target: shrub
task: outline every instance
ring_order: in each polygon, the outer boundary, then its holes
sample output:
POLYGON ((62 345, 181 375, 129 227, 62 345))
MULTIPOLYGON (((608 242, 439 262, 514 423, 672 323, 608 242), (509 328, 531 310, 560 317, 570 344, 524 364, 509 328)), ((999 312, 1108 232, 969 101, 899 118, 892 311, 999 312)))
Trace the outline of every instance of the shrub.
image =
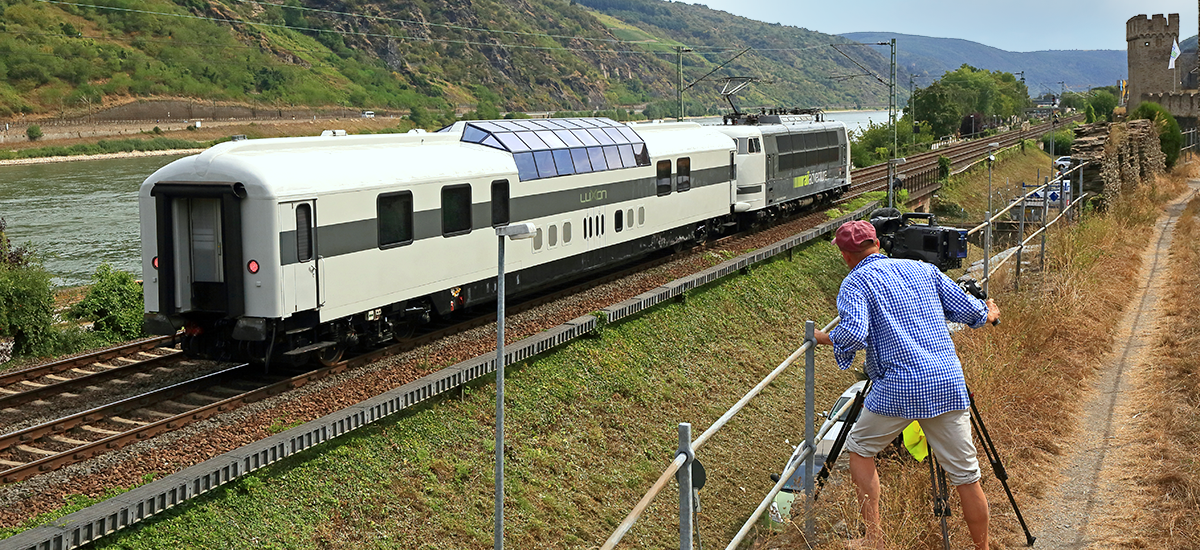
POLYGON ((44 135, 39 125, 31 125, 27 127, 26 133, 27 137, 30 141, 35 141, 40 138, 44 135))
POLYGON ((52 329, 53 317, 53 293, 50 274, 34 261, 26 265, 16 266, 0 263, 0 334, 14 338, 14 355, 47 355, 53 353, 57 343, 52 329))
POLYGON ((938 158, 938 169, 939 179, 944 181, 949 178, 952 167, 952 163, 950 158, 941 154, 938 158))
POLYGON ((1160 144, 1168 169, 1172 168, 1179 156, 1182 147, 1183 139, 1181 131, 1177 121, 1167 110, 1157 103, 1149 102, 1142 102, 1129 116, 1129 120, 1144 119, 1152 121, 1159 131, 1160 144))
POLYGON ((72 307, 71 312, 72 317, 93 321, 95 332, 107 341, 120 341, 136 339, 143 336, 142 327, 144 306, 142 288, 132 274, 115 269, 110 264, 104 263, 99 266, 93 276, 92 285, 84 299, 72 307))

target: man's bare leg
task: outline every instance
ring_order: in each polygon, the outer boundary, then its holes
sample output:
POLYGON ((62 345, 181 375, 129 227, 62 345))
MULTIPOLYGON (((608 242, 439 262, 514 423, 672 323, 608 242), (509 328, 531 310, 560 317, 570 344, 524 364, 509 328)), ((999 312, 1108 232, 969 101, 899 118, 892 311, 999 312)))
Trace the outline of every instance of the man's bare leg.
POLYGON ((956 487, 959 494, 963 510, 963 514, 973 541, 977 550, 987 550, 988 543, 989 510, 986 497, 980 486, 980 481, 969 484, 961 485, 956 487))
POLYGON ((878 475, 873 457, 863 457, 853 452, 849 452, 849 462, 852 480, 857 488, 857 495, 866 530, 866 539, 867 547, 880 549, 884 549, 884 538, 881 524, 879 508, 881 490, 878 475))

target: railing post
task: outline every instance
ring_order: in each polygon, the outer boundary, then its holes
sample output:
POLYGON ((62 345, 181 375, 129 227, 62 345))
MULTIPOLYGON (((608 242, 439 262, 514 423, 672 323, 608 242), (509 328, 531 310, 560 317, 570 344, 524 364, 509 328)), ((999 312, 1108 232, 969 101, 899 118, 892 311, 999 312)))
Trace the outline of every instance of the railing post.
MULTIPOLYGON (((1019 222, 1019 228, 1017 240, 1018 244, 1018 249, 1015 255, 1017 259, 1015 269, 1014 288, 1019 291, 1019 286, 1021 269, 1024 235, 1025 219, 1027 215, 1026 202, 1026 197, 1029 193, 1024 193, 1021 199, 1021 214, 1019 222)), ((1023 185, 1022 190, 1025 190, 1023 185)))
MULTIPOLYGON (((809 449, 815 449, 814 443, 815 371, 815 323, 808 319, 805 324, 805 338, 809 344, 805 354, 805 439, 809 449)), ((804 466, 805 476, 804 486, 805 502, 805 538, 810 541, 815 537, 815 526, 812 512, 814 491, 814 453, 809 453, 804 466)))
POLYGON ((1044 282, 1045 266, 1045 260, 1046 238, 1048 231, 1048 205, 1050 188, 1049 177, 1047 179, 1043 193, 1043 209, 1041 217, 1041 224, 1042 228, 1040 258, 1040 268, 1044 282))
POLYGON ((694 460, 694 453, 692 448, 691 423, 680 423, 678 428, 679 444, 677 454, 685 454, 686 460, 676 474, 679 487, 679 502, 680 550, 693 550, 693 516, 692 464, 694 460))

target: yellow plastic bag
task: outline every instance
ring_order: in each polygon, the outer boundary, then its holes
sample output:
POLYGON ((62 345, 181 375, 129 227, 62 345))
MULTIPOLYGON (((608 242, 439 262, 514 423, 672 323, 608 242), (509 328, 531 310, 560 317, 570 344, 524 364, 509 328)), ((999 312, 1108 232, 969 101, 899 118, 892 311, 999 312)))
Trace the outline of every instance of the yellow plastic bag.
POLYGON ((905 446, 916 460, 919 462, 923 461, 929 454, 928 445, 922 429, 917 421, 913 421, 909 426, 904 429, 902 433, 905 446))

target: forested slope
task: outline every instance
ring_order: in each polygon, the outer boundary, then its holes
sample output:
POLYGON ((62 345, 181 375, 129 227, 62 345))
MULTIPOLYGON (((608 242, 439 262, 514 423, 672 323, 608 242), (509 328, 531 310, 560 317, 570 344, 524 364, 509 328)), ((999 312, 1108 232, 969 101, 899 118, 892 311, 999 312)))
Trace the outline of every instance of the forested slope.
MULTIPOLYGON (((675 46, 681 43, 697 51, 683 55, 685 80, 690 83, 747 47, 756 47, 713 76, 752 76, 774 81, 754 88, 748 102, 824 106, 886 103, 886 88, 868 77, 837 81, 830 76, 864 72, 827 45, 844 39, 792 27, 765 24, 699 6, 650 0, 568 2, 561 0, 382 0, 283 0, 277 3, 243 0, 0 0, 0 120, 19 116, 78 116, 135 98, 175 98, 243 102, 263 106, 336 106, 367 109, 445 109, 480 104, 506 110, 600 109, 673 100, 677 76, 675 46)), ((718 106, 717 83, 705 81, 687 92, 697 106, 718 106)), ((862 46, 847 51, 880 75, 887 73, 883 57, 862 46)))

